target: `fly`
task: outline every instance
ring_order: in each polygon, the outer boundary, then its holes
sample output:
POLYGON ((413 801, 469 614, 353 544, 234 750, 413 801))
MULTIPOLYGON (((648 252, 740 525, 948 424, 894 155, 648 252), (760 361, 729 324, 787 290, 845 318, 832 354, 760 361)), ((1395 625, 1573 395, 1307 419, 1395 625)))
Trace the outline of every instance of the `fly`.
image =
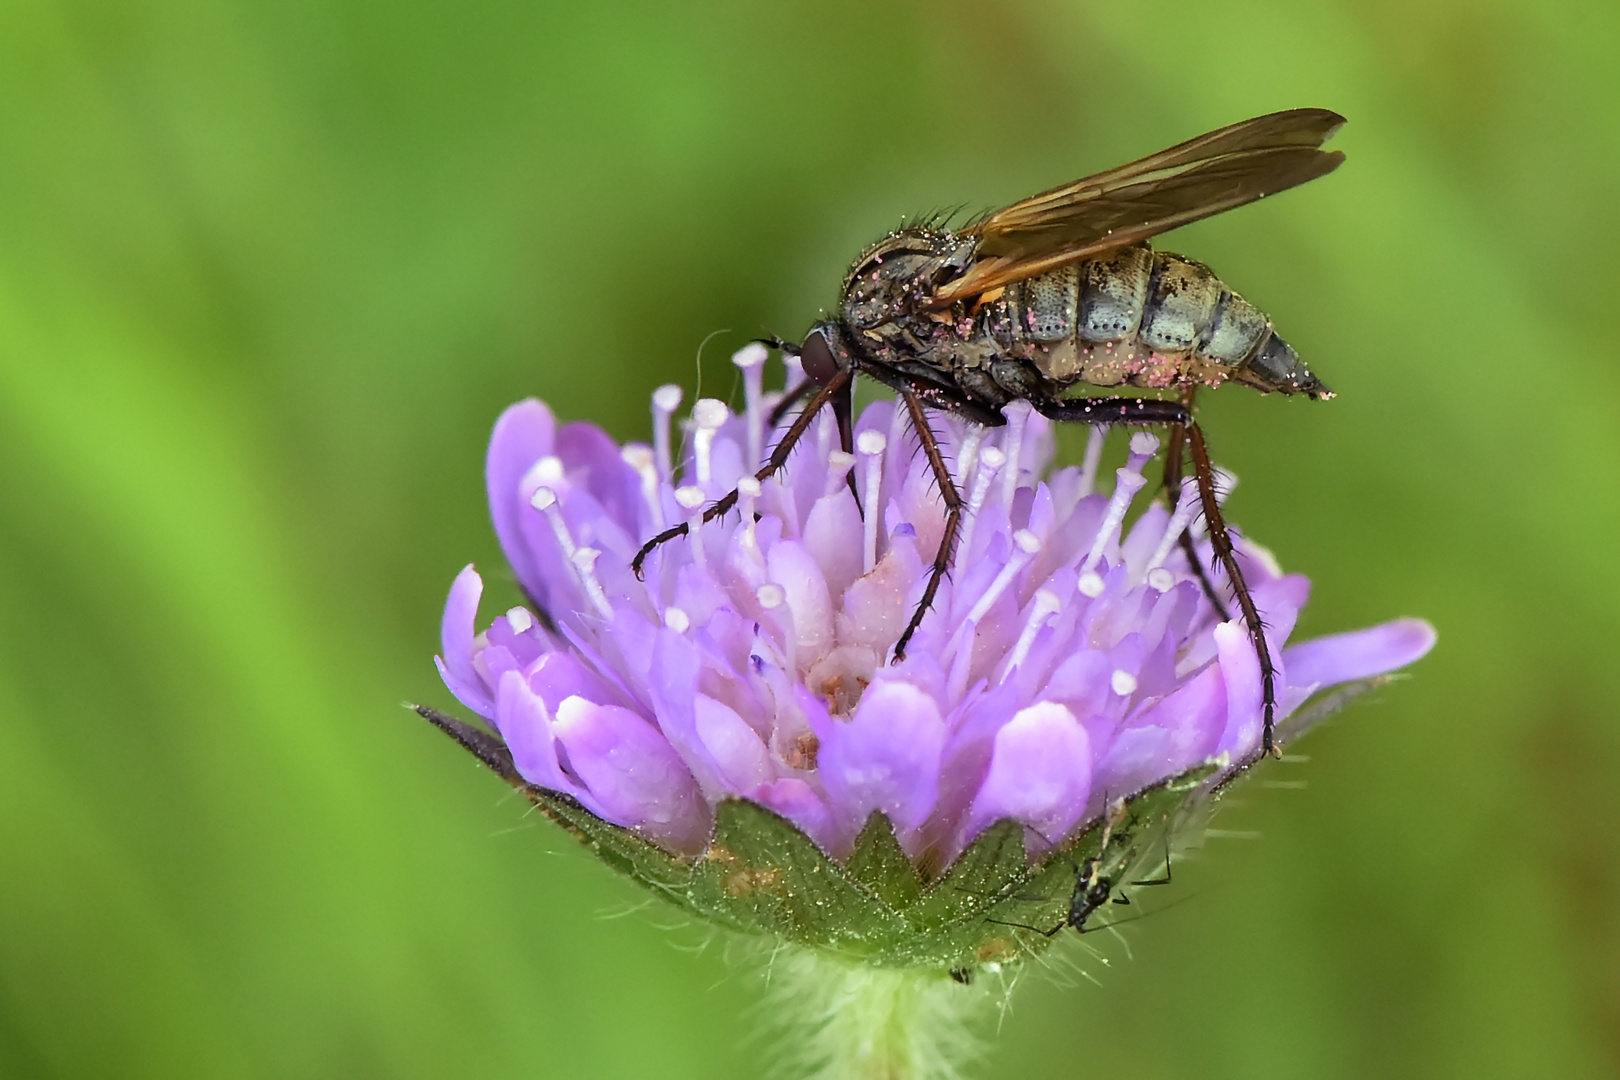
MULTIPOLYGON (((1275 735, 1276 675, 1262 624, 1218 506, 1208 446, 1192 410, 1197 389, 1234 381, 1260 390, 1325 399, 1332 396, 1261 312, 1196 261, 1151 248, 1150 237, 1327 175, 1343 161, 1343 154, 1320 149, 1345 119, 1325 109, 1295 109, 1230 125, 1123 166, 1030 197, 955 230, 926 224, 897 229, 862 253, 845 279, 837 315, 815 324, 799 346, 775 338, 767 343, 801 357, 806 378, 778 408, 778 418, 808 395, 809 400, 755 476, 761 483, 781 468, 817 413, 831 405, 845 452, 852 451, 853 386, 860 373, 895 390, 921 443, 946 507, 946 523, 923 595, 893 652, 900 661, 950 568, 965 506, 926 420, 926 409, 948 412, 986 426, 1004 425, 1003 406, 1021 399, 1055 422, 1143 425, 1169 429, 1164 488, 1173 508, 1180 495, 1184 453, 1189 454, 1216 564, 1224 570, 1259 661, 1262 679, 1263 753, 1279 753, 1275 735), (1170 396, 1070 396, 1081 386, 1169 392, 1170 396)), ((1179 543, 1222 620, 1229 613, 1183 530, 1179 543)), ((638 577, 649 552, 689 530, 684 522, 649 539, 632 562, 638 577)), ((734 490, 703 512, 702 523, 731 510, 739 496, 734 490)))

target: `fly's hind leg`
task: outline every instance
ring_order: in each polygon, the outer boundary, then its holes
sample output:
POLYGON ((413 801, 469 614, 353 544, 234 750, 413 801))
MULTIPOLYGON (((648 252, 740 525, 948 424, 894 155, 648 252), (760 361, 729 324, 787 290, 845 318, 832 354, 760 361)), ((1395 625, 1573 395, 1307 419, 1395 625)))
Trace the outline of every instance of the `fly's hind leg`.
MULTIPOLYGON (((823 386, 793 423, 773 450, 767 462, 755 474, 755 479, 763 483, 784 466, 793 449, 803 436, 820 410, 842 393, 846 393, 853 378, 853 370, 845 369, 839 371, 823 386)), ((690 532, 691 522, 683 522, 654 536, 641 547, 632 561, 632 569, 638 579, 644 579, 644 562, 653 550, 667 542, 690 532)), ((738 489, 733 489, 704 511, 699 521, 700 525, 719 517, 734 507, 739 497, 738 489)))
POLYGON ((1203 434, 1187 406, 1180 402, 1157 399, 1097 398, 1037 399, 1031 402, 1042 414, 1055 421, 1094 424, 1134 424, 1161 425, 1184 432, 1192 454, 1195 478, 1215 557, 1225 569, 1253 645, 1262 676, 1263 753, 1280 757, 1280 749, 1275 739, 1276 677, 1262 622, 1239 565, 1215 495, 1214 475, 1203 434))
POLYGON ((961 522, 963 502, 947 467, 917 395, 909 389, 896 388, 908 411, 911 424, 918 437, 946 506, 946 519, 943 533, 923 596, 895 647, 894 658, 896 662, 904 658, 906 647, 933 603, 941 580, 951 567, 955 544, 961 522))
POLYGON ((1213 471, 1201 427, 1189 419, 1186 425, 1198 489, 1215 557, 1226 571, 1254 647, 1261 672, 1263 724, 1262 753, 1281 757, 1280 747, 1275 738, 1275 671, 1266 638, 1264 625, 1245 580, 1216 499, 1213 471))
MULTIPOLYGON (((1183 452, 1187 437, 1185 424, 1171 424, 1166 453, 1163 485, 1169 509, 1173 515, 1181 495, 1183 452)), ((1204 593, 1222 623, 1231 618, 1225 602, 1220 595, 1198 555, 1191 531, 1183 529, 1178 538, 1178 544, 1204 593)), ((1193 386, 1185 390, 1182 401, 1188 412, 1192 412, 1197 387, 1193 386)))

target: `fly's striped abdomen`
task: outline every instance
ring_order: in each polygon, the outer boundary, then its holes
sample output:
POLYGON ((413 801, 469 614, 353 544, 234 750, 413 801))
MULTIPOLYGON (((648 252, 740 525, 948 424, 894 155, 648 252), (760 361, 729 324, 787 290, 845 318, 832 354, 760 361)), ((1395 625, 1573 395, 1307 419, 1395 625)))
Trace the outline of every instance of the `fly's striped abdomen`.
POLYGON ((1267 390, 1323 396, 1328 393, 1271 327, 1268 317, 1226 286, 1203 264, 1138 244, 1009 285, 1001 299, 1005 316, 997 322, 1009 328, 1013 343, 1027 346, 1031 359, 1044 375, 1062 384, 1125 385, 1155 387, 1236 380, 1267 390))

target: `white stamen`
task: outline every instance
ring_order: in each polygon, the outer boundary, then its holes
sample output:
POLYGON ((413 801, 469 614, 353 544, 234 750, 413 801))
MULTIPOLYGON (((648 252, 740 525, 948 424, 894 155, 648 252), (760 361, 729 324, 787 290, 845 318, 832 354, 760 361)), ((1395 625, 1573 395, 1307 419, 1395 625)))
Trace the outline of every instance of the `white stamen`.
POLYGON ((593 605, 604 618, 611 618, 613 613, 604 591, 594 572, 594 564, 601 554, 599 550, 589 547, 579 547, 573 553, 570 560, 580 578, 581 583, 593 605))
POLYGON ((688 546, 694 563, 701 570, 706 571, 706 558, 700 535, 700 530, 703 508, 708 501, 707 496, 703 489, 694 485, 684 485, 675 489, 674 495, 678 505, 688 512, 688 546))
POLYGON ((986 446, 977 455, 981 466, 974 479, 964 511, 965 518, 956 547, 956 558, 964 563, 972 557, 972 542, 978 516, 984 504, 991 485, 997 473, 1006 463, 1005 454, 996 446, 986 446))
POLYGON ((737 490, 738 496, 737 507, 741 520, 745 542, 750 546, 755 546, 755 503, 762 493, 762 485, 754 476, 745 476, 738 481, 737 490))
POLYGON ((863 525, 863 573, 871 573, 876 566, 879 519, 879 504, 881 493, 884 455, 888 441, 882 433, 874 430, 868 430, 861 433, 856 440, 857 451, 865 458, 864 475, 864 487, 862 502, 864 518, 863 525))
POLYGON ((1028 529, 1020 529, 1013 536, 1015 549, 990 585, 968 613, 966 621, 975 624, 985 616, 1011 583, 1014 577, 1026 567, 1042 546, 1039 537, 1028 529))
POLYGON ((695 428, 693 443, 697 484, 706 486, 712 481, 712 447, 717 431, 726 423, 730 416, 729 409, 719 399, 705 398, 697 400, 692 410, 692 421, 695 428))
MULTIPOLYGON (((1165 532, 1147 565, 1149 570, 1148 580, 1151 585, 1153 574, 1158 572, 1199 508, 1199 497, 1195 478, 1189 477, 1183 480, 1180 495, 1165 532)), ((1159 590, 1167 591, 1168 586, 1159 590)))
POLYGON ((1131 673, 1121 669, 1116 669, 1110 677, 1110 685, 1114 693, 1122 697, 1128 697, 1136 691, 1138 683, 1136 678, 1131 673))
POLYGON ((1001 477, 1003 500, 1010 513, 1020 477, 1022 444, 1025 428, 1033 408, 1027 401, 1017 400, 1010 403, 1001 410, 1008 423, 1001 442, 1009 463, 1001 477))
POLYGON ((540 510, 546 518, 565 558, 572 560, 578 549, 557 503, 556 493, 550 488, 543 487, 536 490, 531 497, 531 505, 540 510))
POLYGON ((519 605, 510 609, 506 614, 508 625, 514 633, 520 635, 525 633, 534 626, 534 620, 530 612, 519 605))
POLYGON ((684 634, 690 626, 690 617, 679 607, 672 606, 665 609, 663 617, 664 625, 678 634, 684 634))
POLYGON ((756 598, 781 636, 784 669, 793 672, 797 672, 797 642, 792 609, 786 602, 787 594, 783 587, 773 582, 758 587, 755 591, 756 598))
POLYGON ((1089 428, 1087 445, 1083 459, 1079 483, 1079 491, 1082 498, 1092 495, 1108 428, 1103 425, 1095 425, 1089 428))
POLYGON ((835 496, 846 484, 846 477, 857 461, 856 456, 839 450, 834 450, 828 456, 828 468, 823 496, 835 496))
POLYGON ((786 601, 786 593, 783 587, 774 583, 768 583, 755 589, 756 597, 762 608, 768 611, 773 610, 781 606, 786 601))
POLYGON ((1100 575, 1093 571, 1088 571, 1080 576, 1077 583, 1077 590, 1083 595, 1089 598, 1094 599, 1099 596, 1105 591, 1106 583, 1100 575))
POLYGON ((673 479, 670 445, 670 418, 679 406, 683 397, 683 391, 678 384, 666 384, 655 390, 652 396, 652 403, 655 457, 659 477, 668 483, 673 479))
POLYGON ((1175 577, 1171 572, 1161 567, 1157 567, 1149 571, 1146 577, 1146 584, 1158 592, 1163 593, 1170 591, 1175 585, 1175 577))
POLYGON ((621 449, 621 459, 638 473, 641 483, 641 491, 655 529, 661 531, 665 526, 663 506, 659 496, 660 480, 655 461, 655 454, 652 448, 640 443, 628 443, 621 449))
MULTIPOLYGON (((1023 569, 1027 567, 1041 547, 1041 539, 1029 530, 1023 529, 1014 533, 1013 537, 1015 550, 958 627, 946 647, 946 655, 958 650, 970 652, 975 628, 1023 569)), ((953 667, 952 675, 954 680, 957 670, 953 667)))
POLYGON ((978 469, 979 459, 979 449, 989 430, 978 424, 968 424, 957 453, 956 471, 961 485, 971 488, 978 469))
POLYGON ((1090 550, 1080 566, 1082 575, 1093 570, 1101 559, 1104 550, 1117 536, 1134 495, 1146 485, 1146 481, 1139 471, 1147 459, 1132 451, 1126 465, 1116 471, 1116 487, 1090 550))
POLYGON ((1024 663, 1038 633, 1061 607, 1061 602, 1054 592, 1043 588, 1036 592, 1030 614, 1006 663, 1002 680, 1006 680, 1024 663))
POLYGON ((744 378, 749 462, 756 463, 761 460, 763 436, 762 390, 763 368, 768 356, 767 348, 761 343, 753 342, 732 355, 732 361, 742 372, 744 378))
POLYGON ((953 658, 947 684, 947 700, 953 706, 960 702, 966 691, 973 651, 971 646, 976 628, 972 622, 963 622, 950 642, 950 647, 954 647, 960 639, 965 638, 969 643, 969 647, 957 649, 953 658))

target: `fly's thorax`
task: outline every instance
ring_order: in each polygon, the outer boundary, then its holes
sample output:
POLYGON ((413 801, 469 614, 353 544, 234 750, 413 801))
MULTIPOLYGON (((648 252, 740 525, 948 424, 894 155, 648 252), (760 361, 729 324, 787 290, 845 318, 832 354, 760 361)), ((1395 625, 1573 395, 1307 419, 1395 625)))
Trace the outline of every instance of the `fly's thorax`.
POLYGON ((845 280, 841 308, 845 320, 858 331, 870 330, 920 310, 941 282, 957 274, 971 254, 971 245, 953 234, 940 230, 920 227, 895 231, 857 258, 845 280))

